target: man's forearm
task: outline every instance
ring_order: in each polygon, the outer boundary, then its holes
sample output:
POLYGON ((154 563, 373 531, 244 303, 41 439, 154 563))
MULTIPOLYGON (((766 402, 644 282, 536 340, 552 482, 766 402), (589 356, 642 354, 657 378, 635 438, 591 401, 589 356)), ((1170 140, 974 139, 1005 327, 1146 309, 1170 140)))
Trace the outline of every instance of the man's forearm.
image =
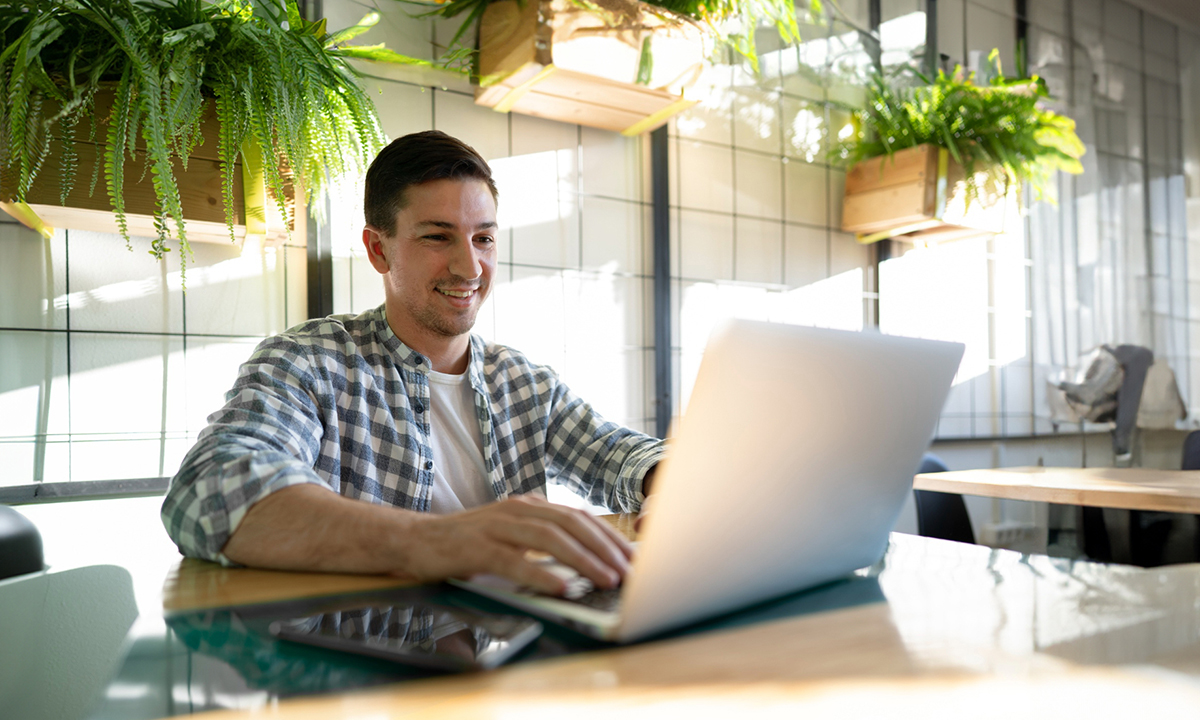
POLYGON ((439 581, 451 577, 468 577, 480 573, 498 574, 544 592, 559 593, 565 591, 565 581, 526 557, 527 549, 550 553, 602 587, 614 587, 628 570, 632 548, 613 528, 583 511, 554 505, 538 497, 517 496, 449 516, 420 513, 344 498, 314 484, 285 487, 262 499, 249 510, 223 548, 225 557, 245 565, 277 569, 390 574, 415 581, 439 581))
POLYGON ((225 556, 237 563, 262 568, 339 572, 404 574, 412 544, 404 541, 418 515, 410 511, 345 498, 317 485, 296 485, 275 492, 255 504, 248 512, 223 548, 225 556))

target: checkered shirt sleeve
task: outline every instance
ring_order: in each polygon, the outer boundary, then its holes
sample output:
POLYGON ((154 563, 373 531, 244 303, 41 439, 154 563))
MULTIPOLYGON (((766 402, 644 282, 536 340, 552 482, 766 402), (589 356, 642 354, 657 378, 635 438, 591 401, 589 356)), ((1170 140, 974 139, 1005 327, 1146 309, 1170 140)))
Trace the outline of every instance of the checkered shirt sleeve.
POLYGON ((285 335, 266 339, 243 366, 232 390, 227 393, 225 406, 208 418, 209 424, 185 459, 169 490, 161 513, 169 533, 185 554, 229 563, 219 551, 254 502, 284 487, 299 484, 318 484, 330 488, 330 483, 313 470, 321 453, 324 420, 306 347, 285 335))
MULTIPOLYGON (((223 408, 214 413, 172 481, 161 511, 165 528, 184 554, 233 565, 220 551, 252 505, 272 493, 295 484, 318 484, 349 498, 416 511, 428 511, 433 483, 433 463, 429 419, 428 359, 403 344, 390 330, 382 307, 357 316, 335 316, 310 322, 262 342, 243 366, 223 408)), ((570 390, 549 367, 536 365, 515 350, 472 336, 468 373, 475 396, 489 485, 497 500, 517 493, 544 493, 546 482, 559 482, 593 503, 619 513, 640 509, 642 477, 664 456, 663 442, 605 420, 570 390)))

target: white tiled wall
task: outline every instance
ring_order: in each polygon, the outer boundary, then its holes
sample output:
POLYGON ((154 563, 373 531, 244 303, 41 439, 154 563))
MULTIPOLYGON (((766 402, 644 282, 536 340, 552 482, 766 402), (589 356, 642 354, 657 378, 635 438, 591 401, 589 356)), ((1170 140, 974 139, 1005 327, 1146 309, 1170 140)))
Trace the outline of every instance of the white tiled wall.
MULTIPOLYGON (((1059 206, 1031 205, 1026 232, 903 255, 883 264, 879 318, 872 251, 839 230, 844 174, 827 161, 831 140, 846 123, 845 104, 860 102, 869 59, 857 28, 868 24, 866 0, 843 0, 844 18, 823 26, 804 25, 802 46, 781 50, 764 35, 761 77, 749 75, 743 63, 712 65, 699 83, 701 103, 669 124, 673 335, 676 412, 684 405, 710 328, 727 315, 856 329, 877 323, 892 331, 966 340, 971 371, 960 376, 938 430, 943 437, 1017 436, 1050 431, 1044 412, 1044 380, 1098 341, 1143 341, 1170 358, 1189 396, 1195 378, 1187 280, 1200 281, 1189 265, 1183 158, 1200 168, 1200 138, 1180 118, 1195 116, 1200 41, 1116 0, 1063 0, 1029 3, 1031 69, 1044 75, 1089 145, 1086 176, 1059 180, 1059 206), (1173 66, 1193 73, 1181 88, 1173 66)), ((0 456, 9 461, 2 483, 169 474, 256 340, 304 318, 304 247, 242 252, 220 246, 198 246, 183 295, 175 265, 147 260, 141 239, 129 255, 118 238, 72 231, 45 243, 11 223, 0 225, 0 456)), ((492 162, 501 189, 499 259, 494 294, 478 318, 477 331, 554 366, 576 390, 612 419, 649 432, 653 427, 650 183, 647 140, 480 108, 463 81, 408 69, 363 65, 388 135, 438 128, 467 140, 492 162)), ((998 45, 1010 71, 1016 18, 1010 0, 939 0, 939 50, 955 62, 998 45)), ((335 248, 335 312, 361 311, 382 302, 382 285, 361 251, 361 188, 348 187, 329 213, 335 248)), ((444 24, 410 18, 399 5, 385 5, 371 39, 412 55, 432 57, 431 39, 447 33, 444 24)), ((885 1, 884 62, 899 62, 922 54, 923 5, 911 0, 885 1)), ((352 24, 375 3, 340 0, 324 4, 331 28, 352 24)))
POLYGON ((238 367, 259 339, 303 319, 306 302, 303 244, 269 249, 196 244, 186 272, 187 294, 176 251, 156 262, 147 253, 151 240, 133 237, 129 251, 120 237, 77 230, 60 230, 48 241, 5 216, 0 216, 0 460, 4 461, 0 485, 171 476, 210 413, 220 405, 238 367))

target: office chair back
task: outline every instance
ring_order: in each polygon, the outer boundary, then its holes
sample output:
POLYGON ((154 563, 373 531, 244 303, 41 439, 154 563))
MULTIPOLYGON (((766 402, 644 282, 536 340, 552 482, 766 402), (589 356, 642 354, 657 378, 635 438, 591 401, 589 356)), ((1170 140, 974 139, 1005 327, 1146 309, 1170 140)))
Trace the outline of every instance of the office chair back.
POLYGON ((36 527, 25 517, 9 506, 0 505, 0 580, 42 570, 44 566, 42 541, 36 527))
MULTIPOLYGON (((957 494, 914 489, 918 531, 921 536, 938 538, 973 544, 975 540, 972 526, 962 496, 957 494)), ((925 453, 918 470, 918 474, 945 472, 949 469, 942 460, 932 453, 925 453)))

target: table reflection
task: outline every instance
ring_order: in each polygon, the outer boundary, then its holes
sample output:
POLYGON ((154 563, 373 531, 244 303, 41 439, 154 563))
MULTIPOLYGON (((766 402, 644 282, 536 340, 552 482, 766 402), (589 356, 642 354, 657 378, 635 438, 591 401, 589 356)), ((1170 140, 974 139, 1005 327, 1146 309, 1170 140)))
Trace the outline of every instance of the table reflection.
POLYGON ((1123 664, 1152 662, 1159 657, 1200 657, 1200 565, 1184 565, 1150 569, 1047 557, 894 534, 879 577, 897 628, 914 657, 939 666, 953 660, 982 671, 1038 653, 1083 664, 1123 664))

